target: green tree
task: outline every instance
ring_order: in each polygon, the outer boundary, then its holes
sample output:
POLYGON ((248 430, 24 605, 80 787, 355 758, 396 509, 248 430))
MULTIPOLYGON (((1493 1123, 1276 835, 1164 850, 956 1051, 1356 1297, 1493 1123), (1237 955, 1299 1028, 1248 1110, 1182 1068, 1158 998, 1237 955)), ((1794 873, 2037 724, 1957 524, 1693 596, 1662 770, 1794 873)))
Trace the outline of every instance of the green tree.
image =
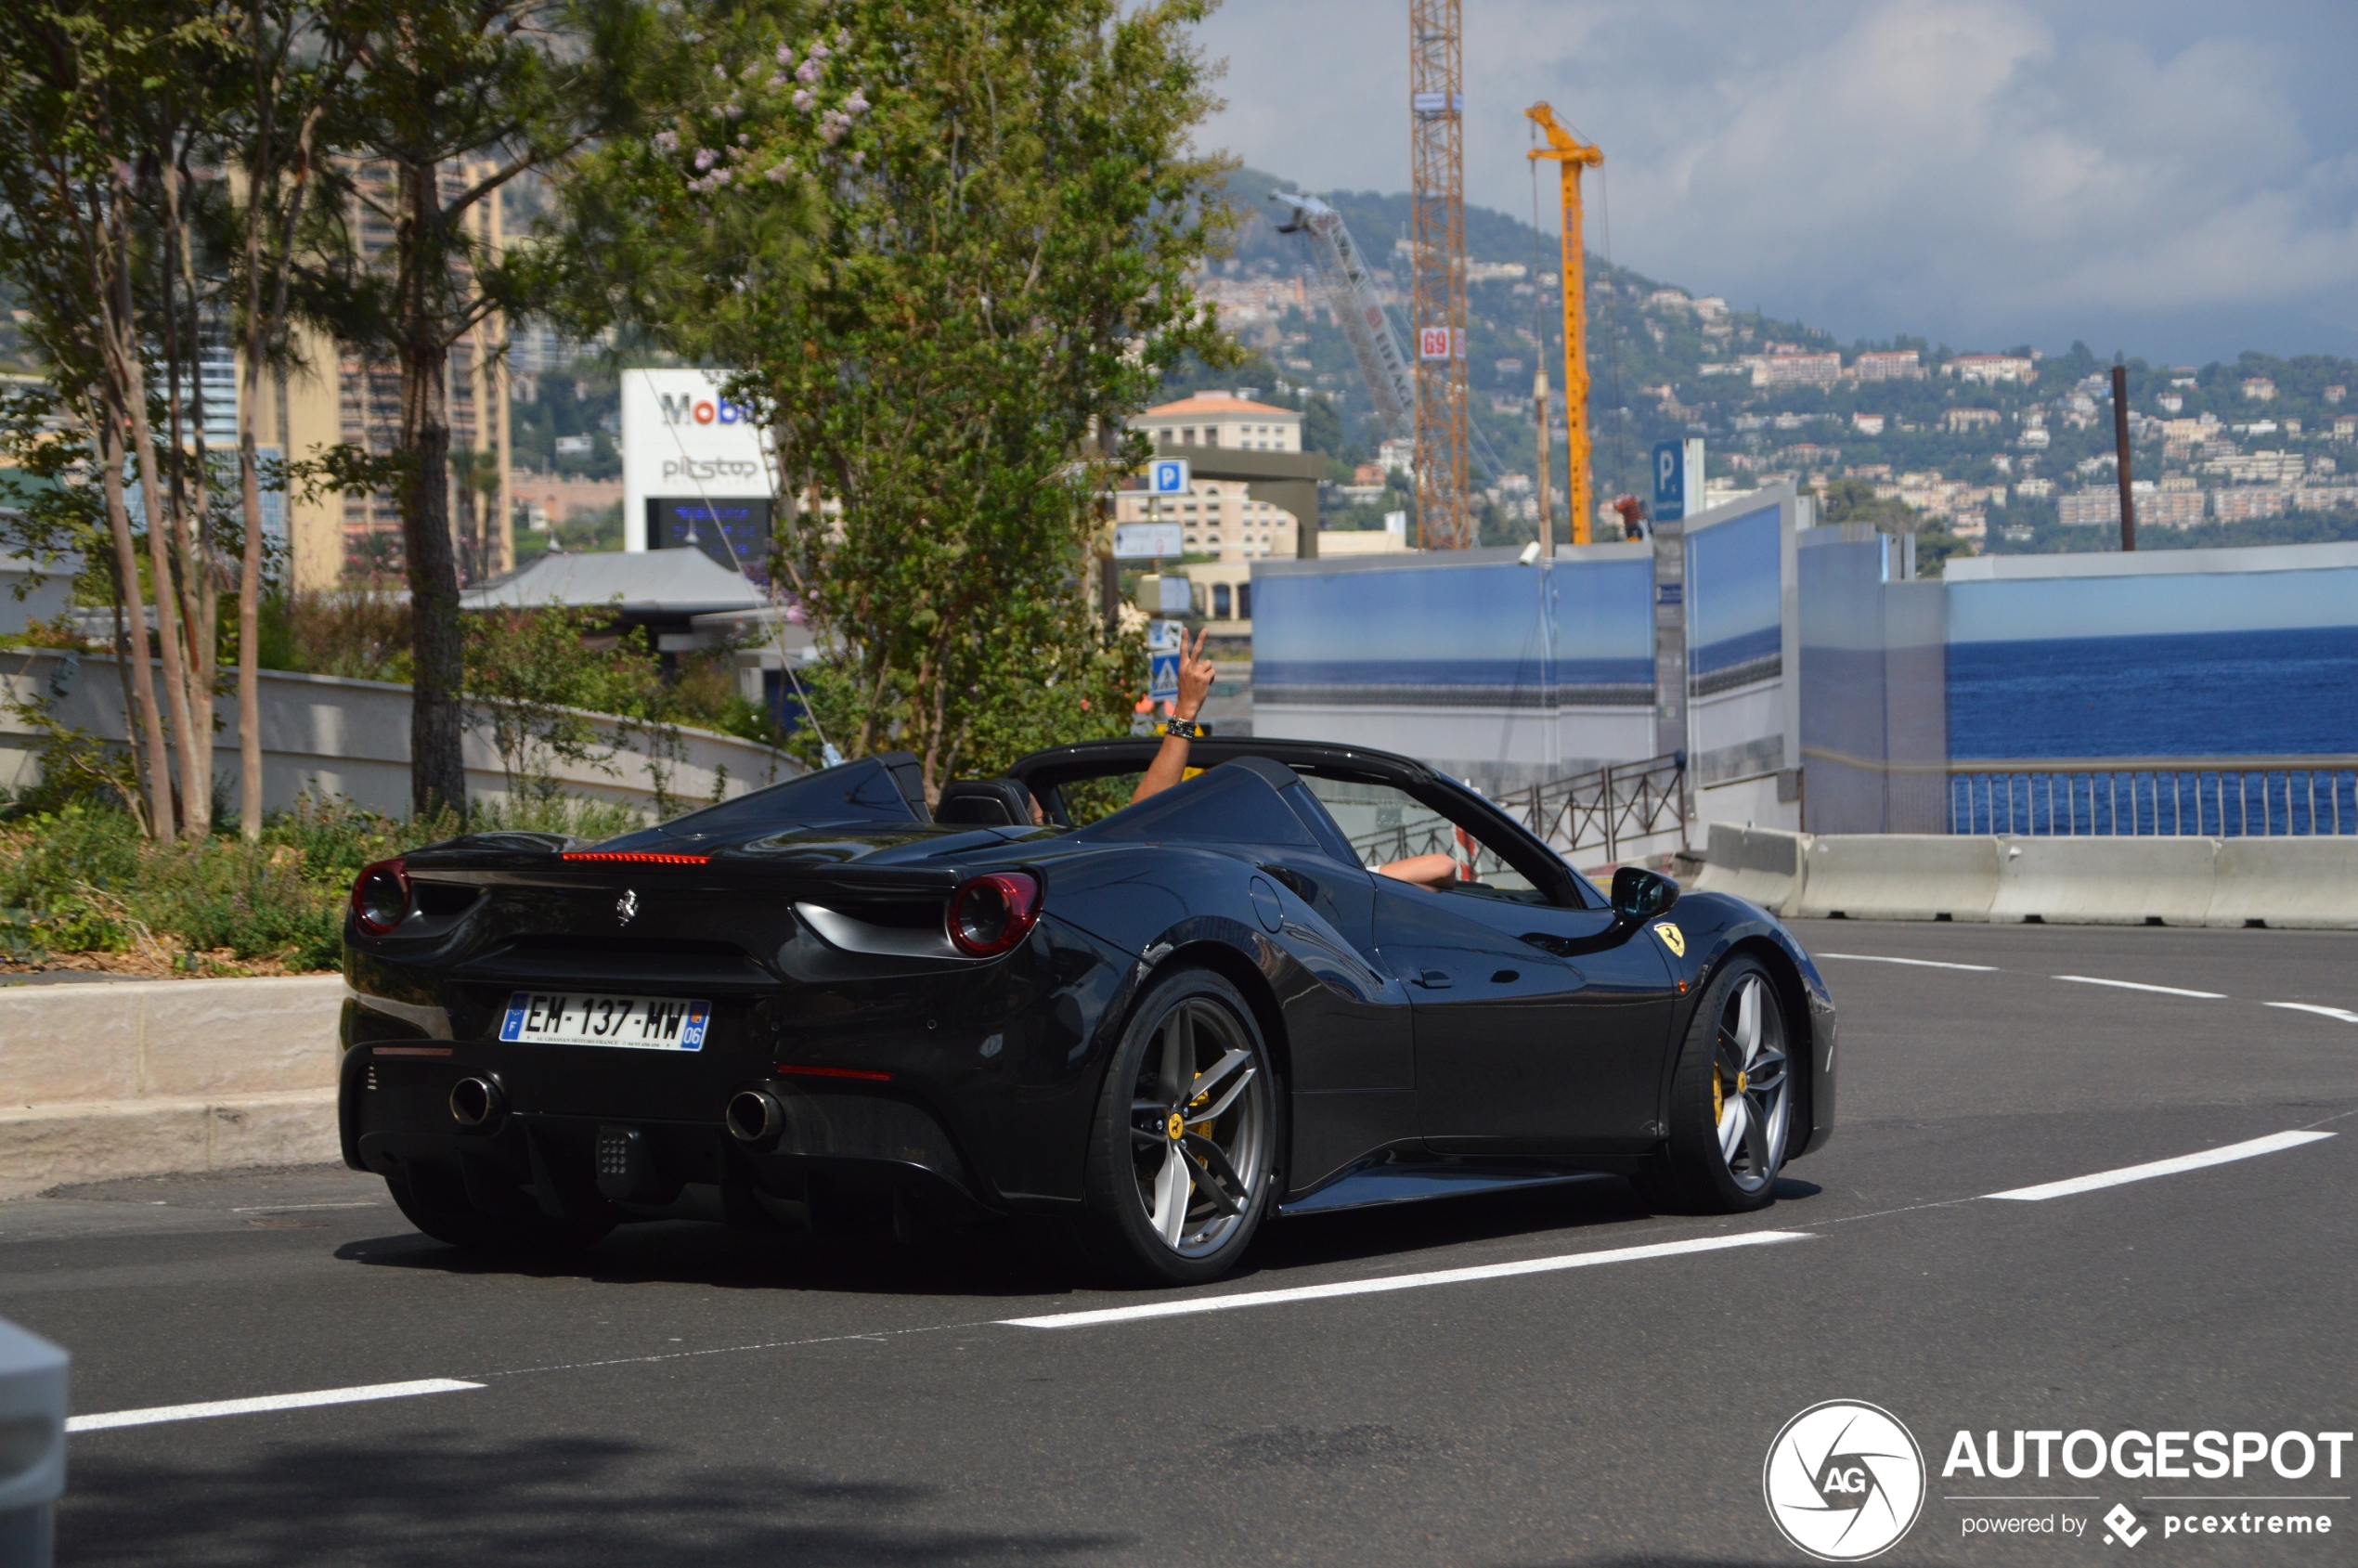
POLYGON ((780 474, 775 563, 830 654, 810 679, 812 718, 846 757, 903 746, 922 758, 928 788, 1033 745, 1125 729, 1140 650, 1102 633, 1082 593, 1104 489, 1147 455, 1143 438, 1112 435, 1186 349, 1232 357, 1185 279, 1228 222, 1213 190, 1222 166, 1188 145, 1213 99, 1187 32, 1210 8, 1197 0, 992 0, 953 6, 932 0, 775 1, 672 39, 666 79, 699 89, 650 135, 604 149, 563 192, 580 253, 607 309, 636 317, 683 356, 734 368, 732 390, 768 425, 780 474))
POLYGON ((223 67, 224 31, 201 5, 39 0, 0 10, 0 269, 26 302, 25 333, 42 360, 62 417, 86 439, 92 461, 73 478, 99 488, 130 637, 123 644, 131 717, 144 765, 148 828, 161 837, 205 832, 210 810, 214 580, 200 406, 190 410, 201 299, 192 237, 199 158, 213 137, 221 104, 208 90, 223 67), (163 686, 160 700, 148 667, 139 534, 143 532, 163 686), (128 479, 136 479, 140 519, 134 525, 128 479))
POLYGON ((348 344, 395 362, 400 380, 398 501, 413 615, 412 801, 421 815, 466 800, 461 752, 463 647, 451 510, 449 377, 453 346, 495 313, 527 314, 547 278, 527 248, 505 253, 492 245, 486 206, 523 174, 560 163, 594 137, 628 129, 636 112, 631 67, 652 45, 655 16, 641 0, 356 0, 326 20, 329 38, 358 62, 359 77, 331 134, 359 157, 336 171, 359 231, 381 223, 392 242, 373 255, 351 234, 342 247, 341 267, 314 303, 348 344))
POLYGON ((265 370, 288 359, 285 330, 308 220, 317 221, 323 182, 314 177, 322 159, 334 149, 322 145, 322 123, 340 110, 353 64, 342 32, 321 21, 333 16, 335 0, 244 0, 220 12, 231 36, 238 69, 222 71, 216 85, 234 99, 220 137, 220 150, 236 170, 221 247, 232 259, 229 295, 234 305, 241 384, 237 405, 241 545, 238 598, 238 675, 241 833, 258 841, 265 821, 258 651, 266 545, 262 504, 265 483, 257 435, 265 370))

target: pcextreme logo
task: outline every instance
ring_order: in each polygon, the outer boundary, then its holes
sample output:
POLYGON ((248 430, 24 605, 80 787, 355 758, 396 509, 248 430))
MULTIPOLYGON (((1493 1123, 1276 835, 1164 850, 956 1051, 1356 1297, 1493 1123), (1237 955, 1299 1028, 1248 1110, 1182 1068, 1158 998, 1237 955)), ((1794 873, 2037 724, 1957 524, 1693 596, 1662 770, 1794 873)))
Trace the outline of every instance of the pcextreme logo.
POLYGON ((1903 1538, 1917 1520, 1924 1501, 1926 1467, 1920 1448, 1905 1425, 1883 1408, 1859 1401, 1833 1400, 1811 1406, 1789 1420, 1769 1446, 1763 1471, 1764 1497, 1771 1519, 1794 1547, 1826 1562, 1855 1562, 1874 1557, 1903 1538))

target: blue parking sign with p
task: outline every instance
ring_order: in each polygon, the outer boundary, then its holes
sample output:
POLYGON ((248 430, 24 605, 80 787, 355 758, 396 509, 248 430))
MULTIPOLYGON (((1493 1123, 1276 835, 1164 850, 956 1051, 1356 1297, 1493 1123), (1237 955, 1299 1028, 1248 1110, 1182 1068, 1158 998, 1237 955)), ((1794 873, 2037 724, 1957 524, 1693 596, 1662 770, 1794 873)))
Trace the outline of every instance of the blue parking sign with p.
POLYGON ((1176 652, 1150 654, 1150 677, 1147 696, 1153 700, 1175 700, 1179 693, 1179 667, 1181 655, 1176 652))
POLYGON ((1189 492, 1189 462, 1184 459, 1158 459, 1151 463, 1149 471, 1149 493, 1159 496, 1184 496, 1189 492))

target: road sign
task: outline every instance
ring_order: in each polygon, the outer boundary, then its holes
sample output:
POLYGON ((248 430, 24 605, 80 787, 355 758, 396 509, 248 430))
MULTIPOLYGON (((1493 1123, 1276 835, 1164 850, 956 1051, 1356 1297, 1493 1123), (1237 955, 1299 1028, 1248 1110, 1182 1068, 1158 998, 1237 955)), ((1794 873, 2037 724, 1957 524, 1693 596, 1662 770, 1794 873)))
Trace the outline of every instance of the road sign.
POLYGON ((1149 465, 1147 493, 1158 497, 1188 495, 1190 486, 1190 465, 1188 460, 1173 458, 1155 459, 1149 465))
POLYGON ((1426 326, 1419 329, 1419 351, 1420 359, 1428 361, 1445 361, 1452 357, 1452 329, 1445 326, 1426 326))
POLYGON ((1147 647, 1151 654, 1176 653, 1183 648, 1185 639, 1185 629, 1183 622, 1168 619, 1158 619, 1147 622, 1147 647))
POLYGON ((1179 693, 1179 667, 1182 654, 1174 651, 1149 654, 1150 673, 1148 697, 1156 701, 1175 700, 1179 693))
POLYGON ((1652 450, 1653 502, 1649 514, 1657 523, 1681 520, 1703 510, 1704 469, 1704 440, 1696 436, 1682 441, 1657 442, 1652 450))
POLYGON ((1183 552, 1182 527, 1178 522, 1121 523, 1115 526, 1113 552, 1116 560, 1139 560, 1179 556, 1183 552))
POLYGON ((1686 514, 1685 467, 1682 442, 1673 440, 1657 442, 1652 448, 1653 496, 1650 516, 1658 521, 1682 520, 1686 514))

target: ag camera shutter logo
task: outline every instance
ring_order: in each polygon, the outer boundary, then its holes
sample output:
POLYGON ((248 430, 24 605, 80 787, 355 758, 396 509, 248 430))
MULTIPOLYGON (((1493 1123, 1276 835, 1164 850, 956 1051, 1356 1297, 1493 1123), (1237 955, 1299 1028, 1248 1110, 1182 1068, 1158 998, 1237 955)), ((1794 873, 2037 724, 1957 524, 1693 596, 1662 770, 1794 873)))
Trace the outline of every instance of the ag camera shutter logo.
POLYGON ((1911 1432, 1892 1414, 1864 1402, 1835 1400, 1811 1406, 1788 1421, 1770 1445, 1763 1471, 1764 1497, 1771 1519, 1793 1546, 1821 1561, 1850 1562, 1873 1558, 1903 1538, 1920 1515, 1925 1494, 1925 1462, 1911 1432))

